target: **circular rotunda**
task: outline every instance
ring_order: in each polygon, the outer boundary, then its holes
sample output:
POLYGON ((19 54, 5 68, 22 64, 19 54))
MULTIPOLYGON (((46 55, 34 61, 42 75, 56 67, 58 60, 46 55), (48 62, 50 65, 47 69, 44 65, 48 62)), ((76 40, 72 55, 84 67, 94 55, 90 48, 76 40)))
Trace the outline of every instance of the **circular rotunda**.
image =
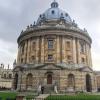
POLYGON ((57 86, 57 91, 59 92, 72 91, 80 91, 89 92, 96 91, 96 88, 95 75, 92 69, 91 49, 91 45, 92 41, 86 29, 80 29, 73 19, 72 20, 68 13, 67 13, 59 8, 59 4, 55 1, 51 3, 51 7, 48 9, 42 14, 40 14, 37 21, 30 25, 23 31, 21 33, 17 40, 18 44, 18 52, 17 61, 14 65, 14 72, 13 89, 15 90, 28 91, 28 90, 37 91, 39 86, 39 85, 44 86, 44 91, 47 92, 54 91, 54 87, 57 86))

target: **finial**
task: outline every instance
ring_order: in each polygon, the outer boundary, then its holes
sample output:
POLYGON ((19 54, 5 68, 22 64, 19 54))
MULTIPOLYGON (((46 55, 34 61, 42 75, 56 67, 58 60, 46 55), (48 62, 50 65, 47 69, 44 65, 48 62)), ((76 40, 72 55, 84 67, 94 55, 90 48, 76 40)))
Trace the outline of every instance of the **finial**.
POLYGON ((59 6, 57 2, 56 1, 57 0, 54 0, 54 2, 51 3, 51 7, 53 8, 57 8, 59 6))

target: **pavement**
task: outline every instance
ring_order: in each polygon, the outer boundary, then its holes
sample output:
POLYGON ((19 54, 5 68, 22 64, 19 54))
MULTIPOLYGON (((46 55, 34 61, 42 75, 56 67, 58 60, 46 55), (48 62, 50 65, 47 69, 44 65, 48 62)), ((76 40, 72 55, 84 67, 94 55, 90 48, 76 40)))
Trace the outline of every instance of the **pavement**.
POLYGON ((41 100, 39 99, 43 100, 49 96, 49 94, 41 94, 34 99, 35 100, 41 100))

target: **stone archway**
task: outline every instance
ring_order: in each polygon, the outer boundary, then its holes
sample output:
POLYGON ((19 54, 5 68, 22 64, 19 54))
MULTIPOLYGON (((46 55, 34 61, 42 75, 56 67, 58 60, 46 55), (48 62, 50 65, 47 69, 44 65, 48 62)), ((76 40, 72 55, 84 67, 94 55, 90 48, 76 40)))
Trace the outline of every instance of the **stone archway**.
POLYGON ((53 75, 49 74, 47 76, 47 84, 52 84, 52 76, 53 75))
POLYGON ((18 81, 18 74, 16 72, 14 80, 14 89, 16 90, 17 89, 18 81))
POLYGON ((34 76, 30 73, 29 73, 26 78, 26 88, 27 90, 31 90, 33 82, 32 77, 34 76))
POLYGON ((75 89, 75 76, 73 74, 69 74, 68 77, 68 87, 69 91, 74 91, 75 89))
POLYGON ((88 73, 86 76, 86 88, 87 92, 91 92, 92 90, 91 77, 88 73))

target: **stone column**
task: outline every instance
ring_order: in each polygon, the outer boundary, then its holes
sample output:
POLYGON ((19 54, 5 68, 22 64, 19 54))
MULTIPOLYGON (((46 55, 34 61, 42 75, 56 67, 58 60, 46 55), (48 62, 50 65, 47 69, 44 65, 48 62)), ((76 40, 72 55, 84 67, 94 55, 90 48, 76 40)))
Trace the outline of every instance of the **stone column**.
POLYGON ((56 59, 57 63, 60 63, 60 43, 59 36, 57 36, 57 48, 56 49, 57 53, 55 54, 57 54, 57 58, 56 59))
POLYGON ((18 82, 17 87, 17 91, 21 90, 21 85, 22 75, 20 70, 18 73, 18 82))
POLYGON ((77 63, 76 58, 76 44, 74 36, 73 39, 73 49, 72 47, 73 51, 73 63, 77 64, 75 63, 77 63))
POLYGON ((36 63, 40 62, 39 61, 39 36, 36 40, 36 63))
POLYGON ((24 75, 26 74, 22 75, 22 79, 21 86, 21 90, 26 90, 26 75, 24 75))
POLYGON ((27 48, 28 46, 27 51, 27 63, 31 62, 30 61, 29 58, 30 60, 30 50, 31 44, 31 40, 29 38, 28 43, 28 44, 27 48))
POLYGON ((91 48, 90 46, 89 50, 90 62, 90 67, 92 67, 92 61, 91 52, 91 48))
POLYGON ((89 44, 88 46, 87 50, 88 48, 88 54, 87 52, 88 56, 87 55, 88 58, 88 66, 91 67, 92 67, 91 64, 91 52, 89 44))
POLYGON ((65 37, 62 37, 62 62, 66 63, 66 52, 65 41, 65 37))
POLYGON ((26 39, 24 50, 24 63, 28 62, 27 61, 27 41, 26 39))
POLYGON ((21 63, 20 62, 21 50, 20 46, 19 45, 18 50, 17 60, 17 64, 21 63))
POLYGON ((87 65, 90 66, 89 59, 89 46, 90 45, 86 44, 86 55, 87 65))
POLYGON ((62 36, 59 37, 60 43, 59 41, 60 45, 60 63, 62 63, 62 36))
POLYGON ((42 37, 41 50, 41 63, 44 63, 44 37, 42 37))
POLYGON ((77 61, 79 65, 81 63, 80 56, 80 48, 79 39, 77 39, 77 59, 79 61, 77 61))

